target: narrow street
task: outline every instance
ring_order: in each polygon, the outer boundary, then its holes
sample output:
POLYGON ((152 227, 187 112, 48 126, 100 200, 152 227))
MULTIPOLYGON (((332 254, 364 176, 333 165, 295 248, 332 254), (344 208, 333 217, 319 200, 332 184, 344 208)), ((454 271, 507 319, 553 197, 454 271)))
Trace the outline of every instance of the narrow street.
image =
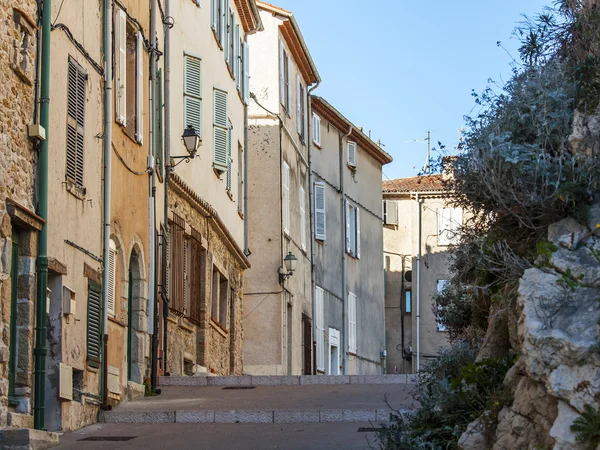
MULTIPOLYGON (((209 378, 209 382, 228 384, 217 386, 163 386, 161 395, 125 403, 111 411, 102 413, 101 423, 61 436, 59 449, 163 449, 167 443, 170 449, 197 448, 266 449, 355 449, 378 448, 375 430, 388 420, 391 408, 405 411, 415 407, 410 394, 413 384, 398 383, 398 377, 372 377, 367 384, 365 377, 352 378, 357 384, 350 384, 350 377, 323 377, 323 382, 336 384, 304 385, 259 385, 266 383, 300 383, 299 377, 215 377, 219 381, 209 378)), ((189 379, 181 378, 182 383, 189 383, 189 379)))

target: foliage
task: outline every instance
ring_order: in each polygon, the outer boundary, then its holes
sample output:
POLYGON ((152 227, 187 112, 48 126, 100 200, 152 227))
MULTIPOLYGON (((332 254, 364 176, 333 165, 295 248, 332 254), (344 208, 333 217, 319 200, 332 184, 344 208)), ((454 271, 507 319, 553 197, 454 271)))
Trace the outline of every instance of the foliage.
POLYGON ((584 407, 584 412, 574 422, 571 426, 571 431, 575 432, 577 441, 587 444, 589 448, 595 449, 600 443, 600 408, 596 411, 591 405, 587 404, 584 407))
MULTIPOLYGON (((487 410, 496 410, 507 402, 503 391, 502 381, 511 363, 510 361, 489 359, 475 363, 476 349, 465 342, 457 342, 453 346, 440 350, 439 358, 427 364, 421 374, 414 396, 420 407, 415 413, 408 415, 397 412, 393 414, 391 424, 384 427, 378 435, 382 448, 402 450, 407 449, 452 449, 456 447, 459 438, 470 422, 478 418, 487 410)), ((490 420, 486 425, 493 426, 490 420)))

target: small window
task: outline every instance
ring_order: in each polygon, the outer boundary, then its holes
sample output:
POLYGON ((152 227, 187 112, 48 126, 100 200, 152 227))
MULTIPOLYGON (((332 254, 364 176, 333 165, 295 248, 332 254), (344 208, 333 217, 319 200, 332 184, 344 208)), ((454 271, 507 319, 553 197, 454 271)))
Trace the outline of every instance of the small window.
POLYGON ((243 149, 242 145, 238 141, 238 161, 237 165, 238 169, 238 212, 243 213, 244 211, 244 159, 243 149))
POLYGON ((228 300, 228 292, 229 290, 227 278, 213 265, 212 284, 211 319, 219 324, 222 328, 227 329, 228 300))
POLYGON ((200 59, 189 55, 185 55, 184 60, 184 124, 186 128, 190 126, 194 128, 200 135, 202 131, 202 92, 201 69, 202 67, 200 59))
POLYGON ((360 258, 360 209, 346 200, 346 252, 355 257, 360 258))
POLYGON ((383 204, 384 224, 387 225, 398 225, 398 205, 397 201, 393 200, 383 200, 383 204))
POLYGON ((111 238, 109 244, 108 265, 107 271, 108 269, 107 302, 107 311, 109 316, 115 316, 115 299, 116 277, 116 259, 117 255, 116 244, 111 238))
POLYGON ((460 230, 462 226, 463 216, 462 208, 440 208, 437 210, 438 226, 438 245, 442 246, 458 244, 460 239, 460 230))
POLYGON ((357 146, 355 142, 349 141, 347 144, 347 165, 352 168, 356 168, 357 164, 357 146))
POLYGON ((314 198, 315 212, 314 225, 315 239, 321 241, 326 241, 326 201, 325 184, 322 182, 316 182, 314 185, 314 198))
POLYGON ((412 312, 412 305, 411 290, 406 290, 405 293, 404 297, 405 301, 405 313, 407 314, 411 314, 412 312))
MULTIPOLYGON (((446 326, 441 322, 440 315, 442 311, 442 306, 438 304, 438 315, 436 320, 437 324, 437 331, 447 331, 446 326)), ((440 294, 445 290, 449 283, 449 281, 447 280, 437 280, 437 293, 440 294)))
POLYGON ((87 338, 86 342, 87 354, 87 365, 96 368, 100 366, 101 358, 102 321, 101 289, 100 285, 92 281, 88 281, 88 296, 87 327, 87 338))
POLYGON ((349 323, 348 346, 348 352, 356 354, 357 352, 357 316, 356 312, 357 304, 357 296, 353 293, 348 293, 348 319, 349 323))
POLYGON ((227 171, 228 165, 228 139, 229 129, 227 92, 221 91, 223 90, 214 89, 214 143, 213 166, 216 171, 221 174, 227 171))
POLYGON ((302 250, 306 251, 306 223, 305 200, 305 191, 303 187, 300 187, 299 194, 300 216, 300 221, 301 237, 300 241, 302 250))
POLYGON ((320 147, 321 143, 321 121, 320 117, 316 114, 313 113, 313 136, 312 136, 314 144, 315 144, 320 147))
POLYGON ((84 185, 84 136, 87 73, 84 70, 73 58, 69 57, 68 64, 67 99, 66 162, 66 178, 68 182, 72 183, 78 188, 83 189, 84 185))
POLYGON ((325 337, 324 314, 324 291, 321 287, 315 286, 315 310, 316 346, 316 369, 321 372, 325 372, 325 337))
POLYGON ((306 132, 305 130, 306 126, 306 89, 302 83, 300 75, 297 75, 297 92, 296 111, 297 131, 300 137, 302 142, 305 142, 306 132))
POLYGON ((290 168, 288 164, 284 160, 283 165, 282 183, 283 197, 283 225, 285 233, 290 234, 290 168))
POLYGON ((279 41, 280 71, 280 101, 283 106, 288 114, 290 113, 291 99, 290 74, 290 61, 288 53, 285 51, 284 46, 282 41, 279 41))

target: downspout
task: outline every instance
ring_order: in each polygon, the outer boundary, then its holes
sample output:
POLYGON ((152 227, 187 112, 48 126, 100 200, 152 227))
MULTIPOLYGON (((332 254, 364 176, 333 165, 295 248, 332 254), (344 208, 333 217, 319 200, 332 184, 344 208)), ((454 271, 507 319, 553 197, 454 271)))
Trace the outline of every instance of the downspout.
POLYGON ((342 316, 343 320, 342 328, 343 334, 343 359, 342 361, 343 375, 347 374, 348 335, 348 326, 347 322, 348 306, 347 272, 346 241, 346 232, 347 228, 345 208, 344 172, 343 161, 343 144, 345 139, 352 133, 353 128, 351 124, 348 133, 339 137, 339 159, 340 181, 341 205, 341 212, 343 220, 343 232, 341 233, 342 247, 342 267, 343 271, 342 284, 343 306, 343 312, 342 316))
POLYGON ((39 194, 38 213, 44 221, 39 235, 37 265, 38 275, 36 313, 36 342, 34 352, 35 357, 34 382, 34 427, 40 430, 44 429, 46 367, 46 356, 47 352, 46 343, 46 307, 48 264, 47 252, 48 230, 48 154, 49 148, 48 141, 49 137, 50 63, 51 0, 44 0, 42 11, 42 42, 41 65, 40 124, 46 131, 46 139, 41 141, 38 162, 38 183, 39 194))
POLYGON ((110 226, 111 194, 112 120, 113 115, 112 108, 112 87, 113 83, 112 74, 112 0, 104 0, 103 40, 104 48, 104 69, 105 73, 104 88, 104 128, 103 157, 104 161, 103 176, 104 183, 103 190, 103 254, 102 291, 102 325, 103 335, 102 344, 101 393, 103 406, 107 405, 108 398, 107 371, 108 373, 107 355, 108 333, 107 327, 108 313, 108 260, 110 248, 110 226))
POLYGON ((156 298, 155 294, 156 276, 156 238, 155 209, 156 205, 155 196, 156 191, 155 154, 155 85, 156 63, 156 0, 150 0, 150 44, 149 97, 149 147, 148 166, 150 171, 149 184, 149 245, 150 255, 148 293, 148 334, 152 336, 151 341, 151 387, 155 390, 157 383, 157 352, 155 322, 154 318, 156 311, 156 298))
MULTIPOLYGON (((311 274, 312 318, 312 329, 313 343, 310 350, 313 351, 317 339, 316 318, 316 310, 315 301, 316 297, 315 264, 314 266, 315 235, 313 223, 314 208, 313 201, 313 182, 314 182, 312 170, 312 157, 313 141, 311 132, 312 118, 312 108, 311 93, 321 84, 320 80, 307 91, 307 103, 308 107, 307 116, 307 129, 308 151, 308 159, 309 187, 308 191, 309 197, 309 216, 310 238, 310 252, 311 274)), ((316 374, 316 366, 310 373, 316 374)))
MULTIPOLYGON (((244 253, 246 257, 250 256, 251 252, 249 248, 249 218, 248 211, 249 213, 248 202, 248 171, 249 151, 248 144, 249 140, 248 133, 248 107, 249 101, 244 104, 244 166, 243 173, 244 187, 243 185, 244 193, 244 205, 243 209, 244 219, 244 253)), ((244 42, 247 43, 247 33, 244 36, 244 42)), ((250 92, 248 85, 247 87, 248 93, 250 92)))
POLYGON ((418 246, 416 259, 417 263, 416 292, 417 290, 416 301, 416 346, 417 350, 416 359, 416 372, 420 372, 420 309, 421 267, 421 245, 422 223, 421 205, 418 192, 415 198, 418 208, 418 246))
POLYGON ((167 373, 168 327, 169 303, 167 284, 168 273, 169 225, 168 211, 169 209, 168 201, 169 197, 169 184, 171 168, 170 154, 171 140, 170 142, 171 124, 170 115, 171 111, 170 96, 170 31, 172 24, 170 21, 170 0, 165 0, 164 47, 164 105, 165 127, 164 149, 165 155, 164 160, 165 168, 164 189, 163 234, 163 278, 161 291, 163 302, 163 365, 165 373, 167 373))

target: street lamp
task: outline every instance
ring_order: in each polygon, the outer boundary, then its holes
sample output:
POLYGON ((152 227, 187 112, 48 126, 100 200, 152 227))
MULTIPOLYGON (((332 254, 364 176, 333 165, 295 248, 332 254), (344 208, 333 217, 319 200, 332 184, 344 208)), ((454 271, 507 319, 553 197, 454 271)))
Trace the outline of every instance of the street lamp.
POLYGON ((285 270, 288 272, 285 272, 283 268, 280 268, 279 274, 280 276, 280 283, 284 281, 292 275, 295 271, 298 259, 290 250, 286 256, 285 256, 284 260, 285 270))
MULTIPOLYGON (((202 142, 199 130, 196 130, 192 125, 188 125, 184 132, 182 136, 182 140, 186 148, 188 155, 180 156, 171 156, 172 159, 182 159, 187 163, 194 158, 198 149, 202 142)), ((180 163, 174 164, 170 165, 175 166, 180 163)))

